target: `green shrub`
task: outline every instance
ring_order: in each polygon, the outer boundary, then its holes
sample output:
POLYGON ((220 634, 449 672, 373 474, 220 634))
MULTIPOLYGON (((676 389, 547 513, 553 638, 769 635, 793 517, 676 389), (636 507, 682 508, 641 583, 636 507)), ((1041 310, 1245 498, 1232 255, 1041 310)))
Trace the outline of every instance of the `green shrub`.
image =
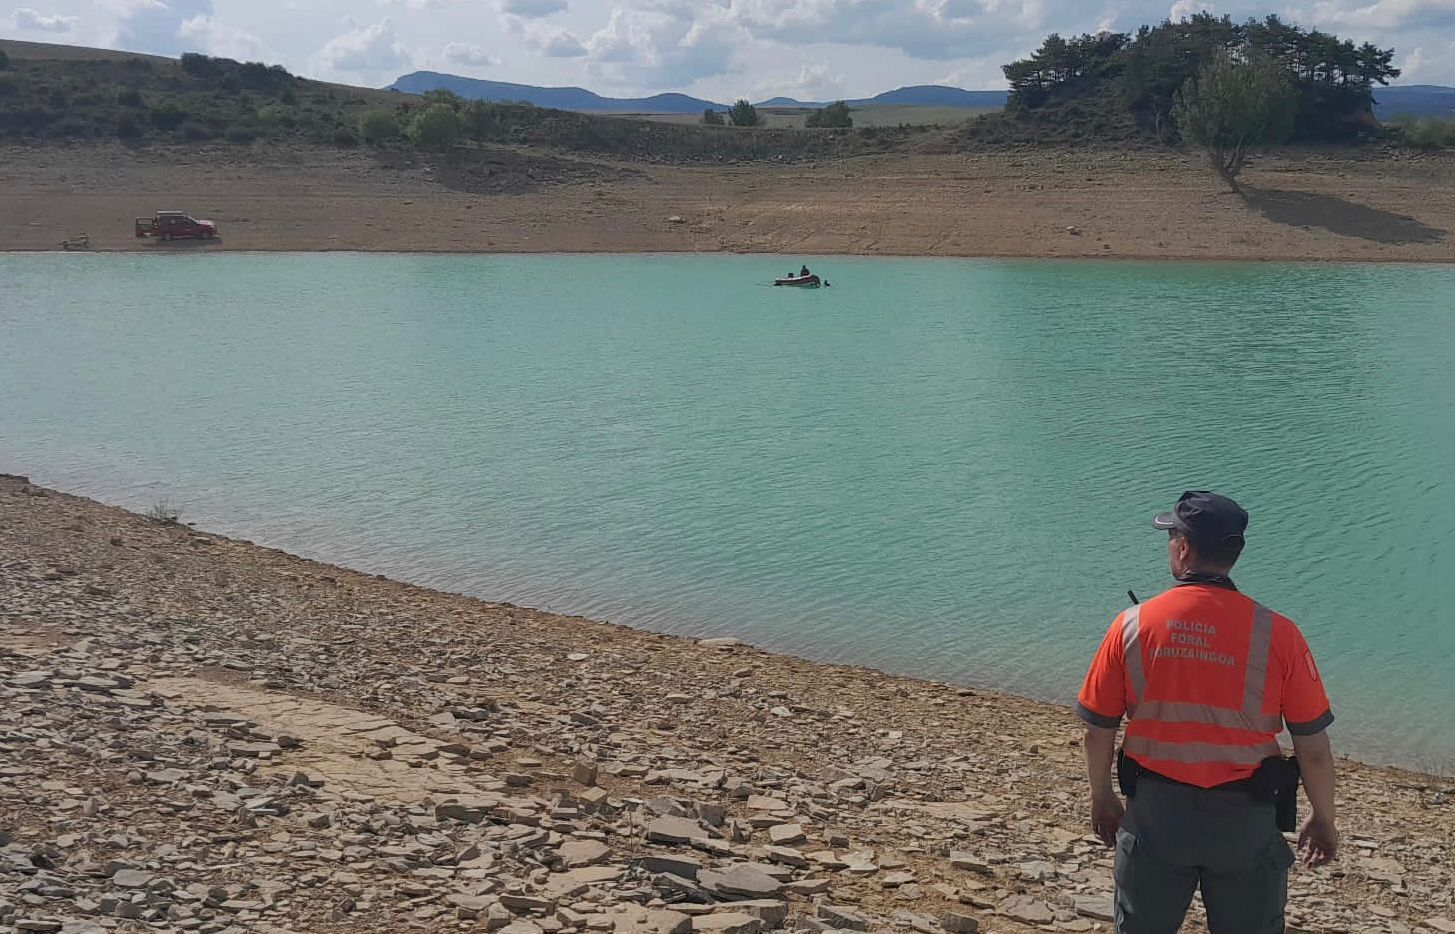
POLYGON ((136 88, 126 87, 120 90, 117 94, 117 103, 122 106, 135 107, 140 107, 144 106, 144 102, 139 91, 136 88))
POLYGON ((55 137, 64 139, 85 138, 91 136, 91 126, 85 119, 75 116, 65 116, 51 125, 50 134, 55 137))
POLYGON ((711 108, 706 108, 703 113, 702 121, 704 125, 715 126, 722 126, 726 124, 723 115, 717 111, 711 108))
POLYGON ((1398 117, 1394 122, 1400 140, 1413 148, 1428 150, 1455 149, 1455 118, 1428 118, 1398 117))
POLYGON ((0 75, 0 98, 13 96, 18 92, 19 87, 15 79, 12 75, 0 75))
POLYGON ((181 132, 186 139, 193 141, 204 141, 213 139, 216 135, 211 127, 196 121, 189 121, 181 126, 181 132))
POLYGON ((135 113, 123 112, 116 119, 116 135, 123 139, 134 139, 143 136, 143 130, 141 122, 135 113))
POLYGON ((761 125, 761 119, 755 107, 745 99, 740 99, 732 105, 729 113, 733 126, 744 127, 753 127, 761 125))
POLYGON ((228 128, 225 134, 227 141, 238 144, 251 144, 256 138, 256 133, 248 127, 237 125, 228 128))
POLYGON ((150 108, 149 113, 150 120, 154 127, 164 132, 171 132, 181 126, 188 118, 189 114, 170 101, 161 105, 150 108))
POLYGON ((2 50, 0 50, 0 71, 6 71, 10 69, 10 60, 8 54, 2 50))
POLYGON ((839 100, 809 114, 806 121, 806 126, 810 128, 851 128, 853 124, 850 110, 845 101, 839 100))
POLYGON ((359 137, 350 129, 341 127, 335 131, 332 137, 332 141, 334 145, 344 148, 351 148, 356 147, 359 143, 359 137))
POLYGON ((436 151, 447 151, 457 142, 461 134, 461 123, 451 104, 439 102, 430 105, 416 115, 409 125, 409 137, 416 147, 436 151))
POLYGON ((363 114, 359 120, 359 135, 366 143, 377 146, 400 135, 400 123, 394 113, 386 110, 372 110, 363 114))

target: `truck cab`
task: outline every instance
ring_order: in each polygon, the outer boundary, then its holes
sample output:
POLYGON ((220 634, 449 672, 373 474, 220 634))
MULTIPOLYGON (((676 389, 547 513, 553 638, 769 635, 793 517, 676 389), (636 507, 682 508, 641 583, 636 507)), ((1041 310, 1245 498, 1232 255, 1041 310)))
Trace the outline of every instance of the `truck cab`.
POLYGON ((135 234, 139 238, 153 237, 166 241, 177 239, 215 239, 217 235, 217 227, 214 221, 196 219, 185 213, 177 211, 161 211, 149 218, 137 218, 135 234))

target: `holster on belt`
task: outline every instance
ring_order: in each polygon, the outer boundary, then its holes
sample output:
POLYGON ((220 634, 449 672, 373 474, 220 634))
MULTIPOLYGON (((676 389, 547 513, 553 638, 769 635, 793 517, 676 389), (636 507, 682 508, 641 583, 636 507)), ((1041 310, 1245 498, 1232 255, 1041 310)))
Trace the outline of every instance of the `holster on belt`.
POLYGON ((1274 756, 1264 759, 1247 781, 1250 796, 1255 800, 1274 803, 1277 827, 1280 831, 1291 832, 1297 829, 1297 801, 1301 775, 1301 770, 1295 757, 1274 756))
POLYGON ((1142 770, 1141 766, 1125 754, 1124 748, 1118 748, 1116 762, 1116 774, 1119 788, 1124 797, 1130 799, 1135 795, 1138 779, 1142 770))
MULTIPOLYGON (((1249 778, 1217 787, 1226 790, 1241 790, 1246 792, 1253 801, 1274 803, 1276 823, 1279 831, 1292 832, 1297 828, 1297 800, 1301 774, 1297 759, 1292 757, 1275 756, 1264 759, 1249 778)), ((1117 782, 1122 793, 1128 800, 1135 795, 1139 779, 1145 774, 1162 781, 1184 784, 1146 769, 1119 749, 1116 761, 1117 782)))

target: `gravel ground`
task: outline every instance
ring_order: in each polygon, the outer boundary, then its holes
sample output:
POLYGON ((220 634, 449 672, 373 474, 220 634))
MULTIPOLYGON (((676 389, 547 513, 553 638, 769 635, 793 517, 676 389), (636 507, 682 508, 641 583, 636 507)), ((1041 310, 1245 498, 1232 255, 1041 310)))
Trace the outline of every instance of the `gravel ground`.
MULTIPOLYGON (((945 932, 1108 931, 1110 855, 1087 836, 1078 729, 1068 710, 981 691, 774 656, 725 640, 690 641, 415 588, 143 517, 4 477, 0 492, 0 929, 38 932, 495 930, 518 934, 621 932, 748 934, 784 928, 945 932)), ((1332 867, 1293 873, 1290 932, 1455 932, 1455 792, 1446 778, 1341 763, 1345 853, 1332 867)))

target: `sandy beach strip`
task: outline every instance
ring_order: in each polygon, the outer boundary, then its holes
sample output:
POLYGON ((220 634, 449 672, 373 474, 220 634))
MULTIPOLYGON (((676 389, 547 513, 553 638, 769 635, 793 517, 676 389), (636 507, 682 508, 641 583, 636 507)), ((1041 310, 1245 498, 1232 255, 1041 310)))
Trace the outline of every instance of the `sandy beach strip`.
POLYGON ((1244 197, 1223 192, 1196 154, 1167 150, 894 155, 795 165, 662 166, 517 150, 492 151, 471 168, 356 150, 217 146, 137 148, 101 144, 0 148, 0 251, 56 250, 63 240, 85 233, 93 249, 176 253, 203 250, 494 252, 736 252, 780 254, 1428 262, 1455 262, 1455 154, 1388 154, 1375 150, 1288 151, 1256 158, 1246 174, 1244 197), (163 209, 179 209, 218 221, 222 242, 161 244, 134 238, 133 219, 163 209))
MULTIPOLYGON (((426 590, 147 518, 8 477, 0 481, 0 921, 73 922, 124 919, 200 931, 510 930, 510 934, 695 930, 750 934, 779 928, 1013 932, 1107 930, 1110 855, 1087 836, 1079 730, 1068 709, 988 692, 768 654, 730 641, 693 641, 426 590)), ((1293 872, 1290 931, 1398 932, 1454 930, 1455 796, 1452 779, 1344 762, 1340 766, 1345 851, 1334 867, 1293 872)))

